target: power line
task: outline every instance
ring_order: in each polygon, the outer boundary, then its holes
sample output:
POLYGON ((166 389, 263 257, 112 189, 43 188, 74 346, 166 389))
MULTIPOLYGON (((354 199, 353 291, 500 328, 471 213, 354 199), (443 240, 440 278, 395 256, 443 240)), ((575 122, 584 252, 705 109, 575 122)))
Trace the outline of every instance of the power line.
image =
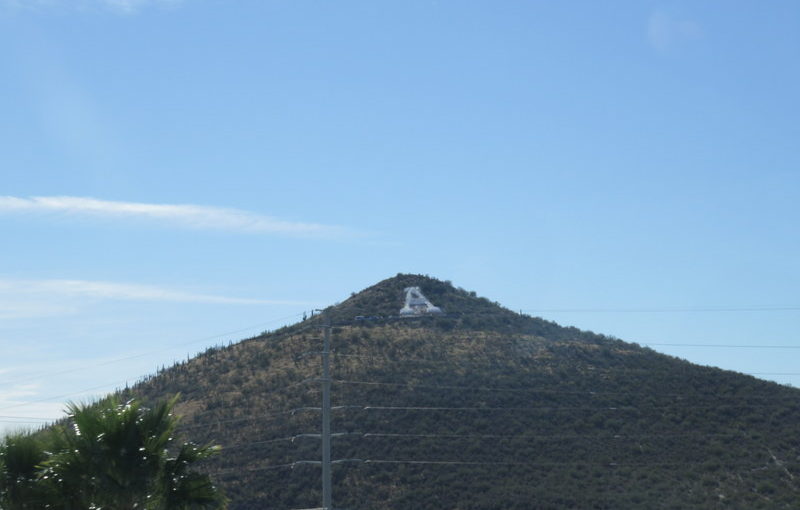
MULTIPOLYGON (((333 462, 333 464, 376 465, 416 465, 439 466, 519 466, 547 468, 572 466, 579 467, 649 467, 656 466, 661 467, 714 466, 719 469, 734 468, 764 468, 766 463, 744 462, 730 462, 722 463, 714 461, 660 462, 618 462, 614 461, 598 462, 520 462, 439 460, 391 459, 341 459, 333 462)), ((219 475, 234 473, 262 471, 294 468, 298 466, 309 465, 318 466, 321 461, 297 461, 288 463, 247 468, 234 468, 217 471, 219 475)))
MULTIPOLYGON (((70 373, 130 360, 165 351, 177 347, 191 344, 245 331, 302 315, 303 314, 293 314, 239 329, 173 345, 166 348, 89 365, 78 368, 42 374, 12 381, 7 381, 2 384, 20 383, 48 376, 70 373)), ((657 346, 715 348, 782 349, 800 349, 800 345, 720 344, 670 343, 654 343, 640 343, 640 345, 657 346)), ((693 309, 637 309, 641 311, 690 311, 751 311, 800 309, 800 307, 782 307, 720 308, 704 307, 693 309)), ((381 359, 391 362, 417 362, 451 364, 451 360, 439 360, 423 358, 395 358, 337 353, 331 353, 335 356, 381 359)), ((102 387, 111 386, 107 385, 97 386, 67 394, 39 399, 0 408, 3 410, 75 395, 102 387)), ((758 372, 749 375, 774 376, 795 376, 800 374, 792 372, 782 373, 758 372)), ((639 369, 614 368, 607 371, 631 371, 639 369)), ((287 332, 284 336, 295 335, 303 330, 287 332)), ((599 310, 613 310, 611 309, 595 309, 599 310)))
MULTIPOLYGON (((665 433, 659 434, 515 434, 508 435, 498 434, 422 434, 369 432, 360 434, 361 438, 423 438, 446 439, 496 439, 500 440, 509 439, 561 440, 566 439, 589 439, 593 441, 602 440, 610 440, 656 438, 668 437, 685 438, 740 437, 747 437, 747 433, 743 432, 735 433, 686 433, 680 434, 676 433, 670 434, 665 433)), ((359 435, 352 433, 348 435, 359 435)))
MULTIPOLYGON (((207 409, 204 411, 185 415, 186 418, 192 419, 209 414, 215 413, 228 408, 238 408, 242 406, 238 404, 233 404, 229 405, 219 405, 212 409, 207 409)), ((319 381, 319 378, 306 378, 298 382, 277 388, 268 388, 271 393, 281 392, 310 383, 319 381)), ((233 392, 236 393, 236 389, 229 392, 221 392, 218 394, 222 395, 233 392)), ((316 388, 311 388, 316 391, 316 388)))
MULTIPOLYGON (((646 342, 627 342, 644 346, 678 346, 712 348, 754 348, 777 349, 800 349, 800 345, 774 345, 752 344, 725 344, 689 343, 646 342)), ((665 312, 670 311, 764 311, 787 310, 800 310, 800 307, 760 307, 724 308, 703 307, 699 308, 682 308, 646 309, 620 309, 617 311, 661 311, 665 312)), ((333 325, 340 326, 361 325, 365 321, 345 321, 333 325)), ((560 344, 570 344, 574 343, 583 345, 586 342, 571 342, 557 341, 551 343, 560 344)), ((339 356, 360 357, 357 355, 350 355, 346 354, 332 353, 335 356, 339 356)), ((380 319, 385 321, 391 319, 397 319, 394 317, 381 317, 380 319)), ((613 309, 594 309, 598 311, 616 311, 613 309)), ((591 311, 592 309, 575 309, 575 311, 582 310, 587 311, 591 311)), ((481 315, 480 311, 468 315, 481 315)), ((492 315, 495 312, 485 312, 484 314, 492 315)), ((406 358, 405 362, 412 359, 406 358)), ((567 308, 561 311, 569 311, 567 308)))
POLYGON ((250 468, 234 468, 225 470, 225 469, 216 472, 216 474, 223 476, 230 473, 240 473, 243 471, 249 472, 260 471, 265 471, 279 469, 293 468, 297 465, 296 461, 291 463, 288 463, 276 465, 269 465, 260 467, 250 468))
MULTIPOLYGON (((333 433, 331 437, 352 437, 358 439, 380 438, 385 439, 458 439, 481 440, 533 440, 540 441, 585 440, 598 441, 609 440, 613 441, 668 438, 687 439, 728 438, 740 438, 747 439, 750 435, 745 431, 734 433, 662 433, 640 434, 414 434, 410 433, 354 432, 345 432, 333 433)), ((222 452, 233 449, 290 442, 294 442, 298 439, 305 438, 319 439, 321 434, 298 434, 266 440, 222 445, 222 452)))
POLYGON ((557 308, 521 309, 522 312, 541 313, 696 313, 719 312, 763 312, 786 311, 800 311, 800 306, 795 306, 791 305, 787 306, 774 306, 766 305, 764 306, 708 306, 686 307, 663 307, 641 308, 624 307, 620 308, 557 308))
MULTIPOLYGON (((337 463, 378 464, 444 465, 449 466, 457 465, 492 466, 518 466, 530 464, 526 462, 499 462, 455 460, 436 460, 414 459, 403 460, 381 459, 343 459, 332 461, 323 455, 323 461, 297 461, 290 463, 258 467, 253 470, 264 470, 293 468, 303 465, 321 465, 325 481, 325 472, 330 473, 330 466, 337 463)), ((537 409, 571 408, 562 406, 554 406, 530 408, 516 407, 445 407, 356 406, 340 406, 340 409, 380 410, 471 411, 516 411, 537 409)), ((336 380, 331 382, 327 371, 323 376, 323 383, 386 385, 416 389, 465 389, 483 391, 529 391, 533 389, 513 388, 472 387, 447 385, 414 385, 410 383, 401 384, 369 381, 336 380)), ((461 439, 480 439, 501 440, 522 439, 522 436, 480 435, 404 435, 376 432, 374 433, 343 433, 342 435, 355 436, 361 439, 376 437, 387 439, 410 438, 461 439)), ((764 405, 745 405, 739 404, 708 406, 673 405, 669 406, 647 406, 653 409, 675 408, 744 407, 768 407, 764 405)), ((250 446, 274 444, 278 442, 294 441, 297 437, 293 436, 255 442, 250 446)), ((626 406, 621 408, 608 406, 601 408, 595 407, 590 409, 599 410, 639 409, 635 407, 626 406)), ((331 508, 325 497, 326 490, 323 482, 323 508, 331 508)), ((330 437, 323 424, 323 433, 318 436, 323 440, 330 437)), ((639 437, 667 438, 667 435, 643 435, 639 437)), ((326 360, 330 349, 326 346, 322 352, 326 360)), ((607 440, 621 440, 622 436, 618 435, 607 438, 607 440)), ((524 439, 541 440, 545 439, 529 436, 524 439)), ((600 465, 621 465, 614 462, 609 462, 600 465)), ((669 463, 673 465, 684 465, 687 463, 669 463)), ((235 445, 231 447, 242 447, 246 445, 235 445)), ((690 436, 683 435, 678 437, 686 438, 690 436)), ((575 439, 577 435, 573 435, 570 439, 575 439)), ((728 437, 739 437, 734 434, 728 437)), ((595 441, 601 438, 590 438, 595 441)))
POLYGON ((294 314, 289 316, 274 319, 235 330, 217 334, 185 342, 176 343, 162 348, 142 353, 87 365, 77 368, 69 369, 53 372, 46 372, 24 378, 15 378, 12 380, 0 381, 0 384, 18 384, 46 377, 84 371, 94 368, 131 360, 168 351, 175 348, 215 339, 222 337, 239 333, 296 317, 303 315, 301 314, 294 314))
MULTIPOLYGON (((598 396, 603 395, 631 395, 631 392, 617 392, 586 390, 558 390, 535 388, 507 388, 476 386, 448 385, 430 385, 411 383, 396 383, 350 380, 340 380, 334 379, 333 383, 342 384, 384 386, 417 389, 448 390, 482 391, 495 392, 530 393, 561 394, 598 396)), ((720 395, 716 394, 696 395, 689 397, 684 393, 674 393, 660 394, 648 393, 648 397, 654 396, 661 397, 689 398, 696 397, 731 398, 739 398, 775 400, 797 400, 797 397, 783 396, 769 396, 761 395, 744 397, 737 395, 720 395)))
MULTIPOLYGON (((364 406, 359 409, 365 411, 401 411, 444 412, 448 411, 467 412, 492 412, 515 411, 545 411, 578 410, 638 411, 647 410, 678 409, 708 409, 731 408, 781 408, 792 407, 792 405, 756 404, 729 404, 707 405, 672 405, 637 406, 629 405, 607 406, 548 406, 514 407, 466 406, 461 407, 455 406, 364 406)), ((800 406, 800 402, 796 402, 793 406, 800 406)), ((353 409, 359 408, 355 406, 346 406, 353 409)))
POLYGON ((232 423, 251 420, 261 420, 277 418, 289 415, 294 415, 300 412, 314 411, 318 411, 320 408, 304 407, 298 407, 296 408, 288 409, 269 413, 257 414, 248 415, 250 416, 213 421, 215 422, 180 427, 181 430, 189 430, 199 428, 207 428, 209 429, 216 425, 227 423, 232 423))
MULTIPOLYGON (((354 354, 334 352, 333 357, 371 359, 385 361, 389 363, 423 363, 447 365, 459 364, 471 366, 492 367, 504 364, 495 362, 479 362, 459 360, 454 358, 448 359, 443 358, 398 357, 368 354, 354 354)), ((750 348, 793 349, 800 349, 800 345, 767 345, 745 344, 720 344, 656 343, 641 343, 637 345, 652 345, 698 347, 712 347, 731 348, 735 347, 750 348)), ((597 368, 592 366, 578 367, 571 365, 575 368, 588 368, 599 371, 630 372, 653 372, 653 369, 643 368, 611 367, 607 368, 597 368)), ((573 345, 588 345, 583 342, 568 342, 573 345)), ((779 373, 776 375, 800 375, 800 373, 779 373)), ((549 342, 549 346, 563 344, 565 342, 549 342)), ((544 364, 540 366, 548 367, 559 366, 544 364)), ((762 375, 772 374, 769 372, 758 372, 762 375)), ((675 369, 662 369, 674 373, 675 369)), ((750 375, 757 375, 754 373, 738 372, 750 375)), ((697 369, 698 365, 692 365, 691 369, 697 369)), ((690 369, 686 367, 680 369, 690 369)))
POLYGON ((279 412, 281 413, 267 414, 256 414, 244 417, 235 418, 213 421, 213 422, 187 426, 180 426, 179 430, 183 431, 196 429, 198 428, 211 429, 219 425, 229 423, 233 423, 256 420, 267 420, 276 418, 284 415, 291 414, 291 412, 279 412))
POLYGON ((688 343, 639 343, 639 345, 654 346, 667 346, 690 347, 715 348, 743 348, 766 349, 800 349, 800 345, 775 345, 753 344, 710 344, 688 343))
POLYGON ((10 416, 0 415, 0 419, 25 419, 29 420, 50 421, 55 421, 58 419, 56 418, 43 418, 39 417, 17 416, 10 416))
MULTIPOLYGON (((27 424, 46 425, 47 423, 48 422, 38 421, 37 421, 15 420, 0 420, 0 423, 13 424, 23 424, 21 425, 27 424)), ((49 420, 52 421, 57 421, 55 420, 49 420)))
MULTIPOLYGON (((450 366, 454 365, 480 367, 496 367, 503 364, 495 362, 476 362, 457 359, 452 357, 448 359, 444 357, 431 358, 415 357, 398 357, 378 355, 339 353, 333 352, 334 357, 380 360, 389 363, 401 363, 406 362, 411 363, 434 364, 450 366)), ((584 366, 571 365, 567 367, 543 363, 538 365, 544 368, 567 368, 575 370, 584 369, 596 373, 652 373, 660 371, 658 370, 639 368, 618 367, 600 368, 588 365, 584 366)), ((741 374, 757 376, 772 375, 782 375, 787 376, 800 375, 800 372, 745 372, 733 371, 741 374)), ((678 370, 690 370, 704 367, 693 365, 689 367, 682 367, 678 370)), ((676 368, 660 369, 661 372, 676 373, 676 368)), ((527 364, 526 368, 534 368, 527 364)), ((655 345, 653 344, 638 344, 642 345, 655 345)), ((757 346, 744 346, 748 347, 759 347, 757 346)), ((699 344, 689 344, 695 346, 699 344)))
MULTIPOLYGON (((644 407, 627 405, 611 406, 544 406, 522 407, 488 407, 472 406, 456 407, 434 406, 363 406, 353 405, 333 406, 331 410, 386 411, 437 411, 492 412, 515 411, 537 411, 582 410, 605 411, 631 411, 677 409, 706 409, 729 408, 783 408, 792 406, 780 405, 752 404, 720 404, 716 405, 665 405, 644 407)), ((219 420, 213 422, 187 426, 181 426, 180 430, 190 430, 198 428, 211 429, 215 426, 228 423, 233 423, 246 421, 272 419, 288 415, 294 415, 300 412, 321 411, 319 407, 300 407, 274 413, 258 414, 243 417, 219 420)), ((344 432, 337 435, 346 435, 344 432)))
POLYGON ((420 385, 413 383, 393 383, 368 381, 346 380, 336 379, 331 382, 338 384, 363 385, 399 387, 418 389, 431 389, 454 390, 485 391, 508 392, 536 393, 544 391, 531 388, 502 388, 480 387, 467 386, 445 385, 420 385))
MULTIPOLYGON (((15 383, 20 383, 45 376, 56 375, 92 368, 98 366, 105 365, 137 358, 164 351, 183 345, 186 345, 248 330, 262 326, 302 315, 303 314, 293 314, 293 315, 275 319, 245 328, 229 332, 202 338, 202 339, 185 342, 166 348, 132 356, 126 357, 86 366, 79 369, 71 369, 59 372, 51 373, 47 373, 27 379, 16 380, 0 384, 15 383)), ((0 411, 69 397, 82 394, 88 391, 111 386, 117 386, 128 383, 127 378, 126 380, 92 387, 70 393, 22 402, 8 406, 0 407, 0 411)), ((279 341, 286 337, 287 333, 276 339, 279 341)), ((308 327, 304 327, 298 331, 302 331, 308 327)), ((292 332, 288 334, 293 334, 297 332, 292 332)), ((299 385, 306 381, 301 381, 299 385)))
MULTIPOLYGON (((223 453, 228 450, 233 449, 266 445, 289 442, 294 443, 296 440, 309 438, 316 439, 321 439, 321 433, 302 433, 293 435, 270 439, 243 443, 237 443, 230 445, 221 445, 223 453)), ((360 433, 341 432, 339 433, 332 433, 330 437, 337 437, 353 435, 360 436, 364 435, 360 433)))
POLYGON ((248 443, 229 445, 222 445, 222 452, 237 448, 258 446, 283 442, 292 442, 299 436, 287 436, 289 437, 278 438, 267 440, 257 441, 248 443))
MULTIPOLYGON (((404 387, 424 389, 444 389, 449 390, 456 389, 486 391, 517 392, 556 393, 573 394, 614 394, 614 392, 545 390, 514 388, 497 388, 462 386, 434 385, 416 385, 412 383, 388 383, 367 381, 334 380, 331 382, 342 384, 357 384, 404 387)), ((19 403, 7 406, 0 407, 0 411, 38 403, 45 402, 82 394, 92 390, 125 384, 127 380, 94 386, 73 392, 19 403)), ((281 388, 271 388, 270 391, 281 391, 312 382, 318 382, 318 378, 309 378, 281 388)), ((215 409, 191 415, 195 416, 215 412, 215 409)), ((794 375, 794 373, 776 373, 773 375, 794 375)), ((365 406, 376 410, 378 406, 365 406)), ((734 395, 725 398, 740 398, 734 395)), ((773 398, 756 396, 751 398, 773 398)), ((719 394, 714 398, 722 398, 719 394)), ((437 360, 424 360, 428 361, 439 361, 437 360)), ((612 372, 616 369, 608 369, 612 372)), ((649 371, 642 368, 642 371, 649 371)))
POLYGON ((69 393, 23 402, 8 406, 1 407, 0 410, 1 411, 13 408, 21 407, 33 404, 51 401, 82 394, 96 389, 105 388, 112 386, 118 386, 124 383, 127 383, 127 380, 112 383, 108 383, 83 389, 75 392, 69 393))
POLYGON ((720 463, 712 461, 677 462, 639 462, 633 463, 608 461, 610 462, 508 462, 472 461, 426 460, 406 460, 366 459, 360 464, 398 464, 421 465, 439 465, 446 466, 451 465, 472 466, 499 466, 503 465, 516 466, 547 467, 574 466, 597 467, 645 467, 656 466, 669 467, 702 466, 714 465, 720 468, 743 467, 763 467, 764 463, 756 464, 752 462, 730 463, 720 463))
MULTIPOLYGON (((255 467, 247 468, 234 468, 217 471, 217 474, 223 475, 231 473, 235 473, 261 471, 280 469, 294 468, 300 466, 321 466, 322 462, 318 460, 299 460, 290 463, 278 464, 255 467)), ((331 462, 332 465, 338 465, 348 463, 364 462, 360 459, 338 459, 331 462)), ((321 507, 324 508, 331 508, 329 507, 321 507)))

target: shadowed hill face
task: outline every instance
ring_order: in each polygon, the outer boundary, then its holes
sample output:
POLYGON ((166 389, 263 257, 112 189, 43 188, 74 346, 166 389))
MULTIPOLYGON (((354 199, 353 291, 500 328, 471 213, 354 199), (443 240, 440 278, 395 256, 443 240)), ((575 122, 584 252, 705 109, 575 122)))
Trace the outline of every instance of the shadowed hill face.
MULTIPOLYGON (((334 459, 361 459, 334 465, 334 505, 353 510, 525 509, 726 508, 797 508, 800 474, 800 392, 743 375, 695 365, 635 345, 518 314, 438 280, 416 275, 398 275, 369 288, 328 310, 333 321, 332 350, 334 459), (447 317, 393 318, 402 306, 406 287, 419 287, 431 302, 447 311, 447 317), (355 320, 356 316, 384 317, 372 320, 355 320)), ((158 374, 132 390, 147 400, 182 392, 183 433, 197 441, 221 443, 224 452, 207 467, 232 499, 232 510, 307 508, 319 507, 320 466, 296 461, 320 459, 319 433, 321 316, 296 325, 205 354, 158 374)))

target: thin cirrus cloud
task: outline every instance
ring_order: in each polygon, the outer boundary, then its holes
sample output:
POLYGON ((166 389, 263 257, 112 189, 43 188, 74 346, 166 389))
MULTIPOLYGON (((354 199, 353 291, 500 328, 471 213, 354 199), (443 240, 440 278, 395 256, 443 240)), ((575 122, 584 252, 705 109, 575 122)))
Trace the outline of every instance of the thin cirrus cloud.
POLYGON ((73 305, 68 305, 42 302, 20 301, 19 296, 15 296, 7 299, 0 299, 0 320, 25 319, 36 319, 44 317, 67 315, 75 314, 79 310, 73 305))
POLYGON ((24 9, 60 8, 83 9, 90 7, 96 7, 108 9, 112 11, 124 14, 131 14, 136 12, 143 8, 152 6, 173 7, 183 2, 185 0, 0 0, 0 6, 5 6, 17 9, 24 9))
POLYGON ((276 235, 309 238, 339 239, 354 236, 354 232, 344 227, 314 223, 294 222, 237 209, 185 204, 158 204, 102 200, 88 197, 60 196, 36 197, 25 198, 9 196, 0 196, 0 213, 11 214, 59 213, 64 215, 90 217, 109 219, 130 219, 147 220, 182 228, 276 235))
MULTIPOLYGON (((0 297, 4 295, 30 299, 39 296, 46 296, 49 300, 56 297, 83 298, 110 300, 161 301, 170 302, 223 304, 256 305, 306 305, 310 303, 298 301, 258 299, 232 297, 182 291, 157 286, 114 282, 60 279, 44 280, 16 280, 0 279, 0 297)), ((0 301, 0 315, 2 315, 2 301, 0 301)))
POLYGON ((179 4, 183 0, 99 0, 100 3, 106 6, 120 11, 126 13, 130 13, 144 7, 153 5, 172 6, 179 4))
POLYGON ((681 19, 662 11, 654 11, 648 19, 647 28, 647 39, 650 45, 657 51, 661 53, 666 53, 681 46, 699 39, 703 36, 703 30, 699 23, 693 20, 687 19, 681 19))

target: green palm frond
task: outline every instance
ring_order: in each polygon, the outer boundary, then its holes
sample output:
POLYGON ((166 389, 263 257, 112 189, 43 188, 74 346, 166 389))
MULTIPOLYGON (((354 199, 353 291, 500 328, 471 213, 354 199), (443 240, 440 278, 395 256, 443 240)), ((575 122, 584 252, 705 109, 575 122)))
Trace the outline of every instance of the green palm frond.
POLYGON ((121 402, 114 396, 94 405, 70 403, 67 408, 69 416, 67 425, 54 427, 37 435, 21 435, 8 438, 0 446, 0 507, 4 510, 21 510, 49 508, 55 510, 82 510, 87 508, 142 509, 159 510, 201 508, 225 508, 225 501, 207 475, 192 470, 194 465, 216 453, 219 448, 177 442, 175 434, 178 419, 171 413, 177 401, 177 396, 159 403, 150 410, 136 401, 121 402))

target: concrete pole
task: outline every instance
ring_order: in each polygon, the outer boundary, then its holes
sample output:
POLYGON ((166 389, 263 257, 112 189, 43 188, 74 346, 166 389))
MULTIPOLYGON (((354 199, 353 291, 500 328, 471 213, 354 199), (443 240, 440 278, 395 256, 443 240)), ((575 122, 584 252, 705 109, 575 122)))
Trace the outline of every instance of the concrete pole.
POLYGON ((321 439, 322 445, 322 506, 324 510, 333 510, 332 503, 331 449, 331 399, 330 395, 331 387, 330 364, 330 356, 331 326, 330 319, 326 313, 324 336, 324 342, 322 354, 323 373, 322 382, 322 435, 321 439))

